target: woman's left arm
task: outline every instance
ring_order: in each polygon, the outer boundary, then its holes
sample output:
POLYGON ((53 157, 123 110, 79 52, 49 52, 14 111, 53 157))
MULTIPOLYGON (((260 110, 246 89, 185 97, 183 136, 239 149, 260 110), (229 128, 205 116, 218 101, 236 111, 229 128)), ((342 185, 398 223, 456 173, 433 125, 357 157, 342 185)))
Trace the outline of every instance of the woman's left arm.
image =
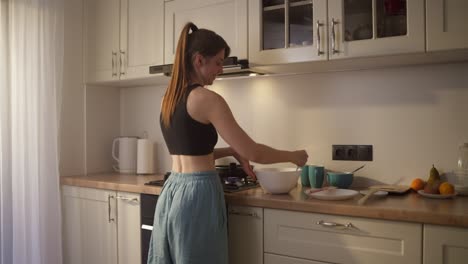
POLYGON ((226 157, 235 155, 234 154, 234 152, 231 147, 228 147, 224 148, 218 148, 214 149, 213 153, 214 157, 215 160, 226 157))
POLYGON ((240 163, 246 173, 255 180, 256 180, 256 176, 250 164, 249 160, 246 159, 242 157, 231 148, 229 147, 225 147, 227 148, 218 148, 214 149, 213 153, 214 157, 215 160, 221 158, 232 156, 240 163))

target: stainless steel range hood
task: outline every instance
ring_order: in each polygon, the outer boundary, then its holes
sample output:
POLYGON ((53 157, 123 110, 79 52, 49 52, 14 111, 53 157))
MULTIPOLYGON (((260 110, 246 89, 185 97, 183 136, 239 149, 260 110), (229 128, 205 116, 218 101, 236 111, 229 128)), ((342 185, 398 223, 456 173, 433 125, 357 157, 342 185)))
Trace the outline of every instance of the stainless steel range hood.
MULTIPOLYGON (((229 57, 224 60, 223 70, 222 74, 218 75, 218 77, 223 78, 231 78, 245 76, 251 76, 264 75, 264 72, 256 71, 249 68, 249 64, 248 60, 240 59, 240 60, 235 57, 229 57)), ((163 74, 166 76, 171 76, 173 64, 167 64, 165 65, 157 65, 149 67, 149 74, 163 74)))

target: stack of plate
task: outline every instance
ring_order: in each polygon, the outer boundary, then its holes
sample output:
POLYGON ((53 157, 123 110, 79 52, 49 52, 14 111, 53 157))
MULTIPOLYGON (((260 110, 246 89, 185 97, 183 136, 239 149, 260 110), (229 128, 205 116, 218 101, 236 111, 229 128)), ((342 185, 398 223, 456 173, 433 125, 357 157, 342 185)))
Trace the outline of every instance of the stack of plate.
POLYGON ((455 191, 460 195, 468 195, 468 170, 463 170, 462 169, 454 171, 455 179, 454 188, 455 186, 455 191))

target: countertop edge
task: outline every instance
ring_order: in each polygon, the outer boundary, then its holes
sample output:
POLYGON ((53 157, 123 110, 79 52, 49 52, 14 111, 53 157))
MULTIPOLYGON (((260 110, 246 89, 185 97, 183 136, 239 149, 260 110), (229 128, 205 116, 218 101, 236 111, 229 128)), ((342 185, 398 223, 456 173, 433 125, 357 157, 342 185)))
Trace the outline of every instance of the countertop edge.
POLYGON ((259 207, 271 209, 277 209, 291 211, 335 215, 357 217, 370 218, 380 220, 386 220, 407 222, 421 224, 429 224, 458 227, 468 228, 468 217, 460 215, 444 214, 425 213, 420 211, 414 212, 407 210, 397 210, 386 208, 380 208, 376 210, 375 208, 367 208, 362 206, 357 210, 356 206, 345 206, 325 204, 320 205, 314 204, 314 206, 294 201, 271 201, 230 196, 225 196, 226 202, 232 205, 259 207), (333 206, 333 210, 329 209, 333 206))

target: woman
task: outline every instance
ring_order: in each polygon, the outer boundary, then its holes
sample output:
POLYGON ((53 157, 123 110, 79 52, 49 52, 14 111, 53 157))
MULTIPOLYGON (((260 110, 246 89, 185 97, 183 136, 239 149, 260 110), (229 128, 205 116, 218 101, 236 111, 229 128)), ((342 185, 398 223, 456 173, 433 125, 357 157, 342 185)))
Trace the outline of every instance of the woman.
POLYGON ((164 186, 156 207, 152 239, 149 251, 148 263, 178 263, 228 264, 227 241, 226 215, 223 189, 215 169, 215 159, 233 155, 242 165, 247 174, 256 179, 249 161, 265 164, 289 162, 301 167, 306 163, 308 156, 304 150, 296 151, 282 151, 254 142, 237 123, 224 99, 214 92, 203 87, 207 85, 211 85, 218 74, 222 73, 223 60, 229 55, 230 49, 222 37, 212 31, 198 28, 192 23, 187 23, 183 29, 179 38, 171 80, 162 102, 160 121, 162 132, 173 161, 171 174, 164 186), (218 133, 231 148, 214 149, 218 133))

